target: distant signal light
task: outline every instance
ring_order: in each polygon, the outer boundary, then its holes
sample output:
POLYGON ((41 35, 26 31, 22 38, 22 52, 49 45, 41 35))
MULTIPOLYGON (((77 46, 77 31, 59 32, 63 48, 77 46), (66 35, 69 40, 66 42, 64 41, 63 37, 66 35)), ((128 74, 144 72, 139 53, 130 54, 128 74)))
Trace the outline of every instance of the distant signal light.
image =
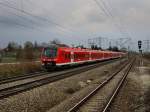
POLYGON ((142 41, 140 39, 138 42, 138 48, 141 49, 142 45, 142 41))

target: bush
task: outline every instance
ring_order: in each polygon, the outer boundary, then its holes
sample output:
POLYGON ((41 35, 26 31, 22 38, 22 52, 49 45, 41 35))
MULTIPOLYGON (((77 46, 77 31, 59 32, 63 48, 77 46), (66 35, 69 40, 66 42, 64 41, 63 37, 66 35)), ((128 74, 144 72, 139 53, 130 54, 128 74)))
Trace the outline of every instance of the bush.
POLYGON ((27 73, 35 72, 41 70, 41 64, 40 63, 30 62, 27 63, 23 62, 25 63, 10 65, 1 65, 0 68, 0 78, 16 76, 17 75, 21 75, 27 73))

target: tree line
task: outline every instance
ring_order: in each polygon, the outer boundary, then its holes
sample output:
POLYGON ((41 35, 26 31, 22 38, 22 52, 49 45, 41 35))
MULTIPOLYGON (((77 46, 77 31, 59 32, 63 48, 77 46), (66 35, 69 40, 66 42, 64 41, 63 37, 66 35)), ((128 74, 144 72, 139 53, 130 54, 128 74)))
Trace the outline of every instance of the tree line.
MULTIPOLYGON (((70 47, 66 45, 61 43, 58 39, 55 39, 47 43, 38 43, 35 41, 36 42, 27 41, 22 45, 19 44, 15 42, 9 42, 6 48, 5 48, 1 50, 0 51, 0 62, 2 59, 2 57, 11 57, 16 58, 17 61, 25 61, 29 60, 30 61, 34 60, 39 59, 41 52, 42 48, 47 46, 51 44, 53 44, 65 47, 70 47)), ((111 47, 111 46, 106 50, 115 51, 120 51, 117 46, 111 47)), ((96 45, 93 45, 92 44, 91 49, 96 50, 104 50, 96 45)), ((75 47, 86 48, 82 45, 79 45, 81 46, 77 46, 75 47)))
POLYGON ((37 56, 35 52, 40 52, 40 47, 37 42, 31 43, 33 42, 28 41, 23 44, 25 45, 19 45, 18 43, 14 42, 9 42, 6 48, 2 49, 1 52, 1 58, 3 57, 7 57, 16 58, 16 60, 31 60, 36 59, 37 56))
POLYGON ((7 47, 3 49, 0 50, 0 61, 1 61, 3 57, 7 57, 16 58, 17 61, 28 61, 26 60, 30 61, 34 60, 39 59, 41 52, 42 48, 51 44, 61 44, 61 42, 57 39, 55 39, 51 41, 46 43, 45 42, 41 43, 37 43, 35 40, 35 42, 27 41, 22 45, 18 44, 18 43, 13 41, 8 43, 7 47))

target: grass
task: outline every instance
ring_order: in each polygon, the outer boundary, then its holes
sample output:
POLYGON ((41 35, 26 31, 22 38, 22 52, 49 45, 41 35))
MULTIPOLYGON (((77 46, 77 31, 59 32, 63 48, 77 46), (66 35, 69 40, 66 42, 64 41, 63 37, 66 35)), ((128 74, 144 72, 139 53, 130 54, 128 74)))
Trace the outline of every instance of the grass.
MULTIPOLYGON (((82 85, 78 82, 83 82, 87 83, 87 80, 91 80, 93 81, 96 79, 102 80, 103 78, 101 77, 103 73, 104 68, 107 69, 111 69, 111 67, 110 65, 106 65, 101 68, 97 68, 95 73, 92 72, 96 70, 90 71, 86 72, 88 73, 78 74, 80 75, 70 77, 47 85, 42 86, 38 88, 34 88, 33 90, 22 93, 19 94, 12 97, 1 100, 0 101, 0 112, 45 112, 57 105, 59 104, 66 99, 70 98, 73 94, 83 89, 81 86, 82 85)), ((84 92, 83 94, 78 94, 79 96, 82 95, 81 97, 82 97, 86 94, 85 93, 83 90, 82 92, 84 92)), ((62 110, 60 110, 57 112, 62 112, 62 110)), ((69 104, 72 104, 72 102, 69 102, 69 104)), ((56 111, 52 111, 52 112, 56 112, 56 111)), ((117 62, 116 64, 118 65, 117 62)), ((87 92, 86 93, 87 95, 87 92)))
POLYGON ((27 63, 23 63, 23 62, 19 64, 5 65, 1 65, 0 68, 0 78, 4 78, 9 77, 20 75, 27 73, 29 73, 41 70, 41 65, 42 64, 33 62, 27 63))
POLYGON ((17 62, 16 58, 10 57, 5 57, 4 59, 3 57, 1 63, 12 63, 17 62))
MULTIPOLYGON (((1 61, 0 62, 1 63, 11 63, 20 62, 20 60, 15 59, 17 58, 11 57, 3 57, 1 61)), ((38 61, 39 61, 39 58, 33 60, 38 61)))

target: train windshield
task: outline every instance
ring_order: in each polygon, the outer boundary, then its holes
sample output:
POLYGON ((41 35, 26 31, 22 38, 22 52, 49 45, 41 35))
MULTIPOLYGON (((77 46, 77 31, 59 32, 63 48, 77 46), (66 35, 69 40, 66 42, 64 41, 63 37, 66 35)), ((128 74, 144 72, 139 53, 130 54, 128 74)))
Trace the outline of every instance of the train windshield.
POLYGON ((50 58, 55 58, 57 55, 57 48, 45 48, 43 52, 43 55, 50 58))

